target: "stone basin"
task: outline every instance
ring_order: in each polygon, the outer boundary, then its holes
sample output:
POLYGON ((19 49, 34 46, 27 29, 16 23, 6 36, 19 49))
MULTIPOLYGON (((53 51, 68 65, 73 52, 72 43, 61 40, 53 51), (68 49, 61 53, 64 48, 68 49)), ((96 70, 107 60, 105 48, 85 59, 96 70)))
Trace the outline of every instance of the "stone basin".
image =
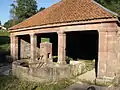
POLYGON ((25 65, 24 61, 25 63, 25 60, 16 60, 18 61, 14 61, 12 64, 12 69, 13 75, 17 76, 19 78, 24 79, 22 80, 36 81, 44 82, 55 81, 68 78, 71 78, 78 75, 85 73, 85 64, 80 62, 81 61, 75 61, 71 62, 71 64, 62 65, 57 63, 52 63, 54 62, 48 63, 40 62, 36 64, 34 64, 34 66, 37 65, 37 67, 31 67, 27 66, 29 67, 23 65, 23 62, 25 65))

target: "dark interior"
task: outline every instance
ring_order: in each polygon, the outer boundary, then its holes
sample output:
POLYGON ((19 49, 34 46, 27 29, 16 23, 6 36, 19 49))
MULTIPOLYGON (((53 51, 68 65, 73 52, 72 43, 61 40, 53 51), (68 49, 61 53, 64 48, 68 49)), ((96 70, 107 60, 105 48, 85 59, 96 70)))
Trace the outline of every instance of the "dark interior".
POLYGON ((69 57, 73 58, 75 60, 79 60, 77 59, 84 60, 95 60, 95 64, 96 76, 97 78, 97 72, 98 56, 98 48, 99 44, 98 42, 99 38, 99 34, 97 30, 93 30, 89 31, 82 31, 76 32, 78 31, 74 32, 70 32, 66 33, 66 55, 69 57))
POLYGON ((94 31, 85 31, 75 32, 71 32, 67 33, 66 43, 67 42, 66 49, 67 53, 66 51, 67 56, 68 56, 74 59, 75 60, 79 59, 90 60, 97 59, 98 57, 98 32, 93 30, 94 31))
POLYGON ((41 33, 43 34, 38 34, 37 37, 37 45, 40 49, 41 38, 49 38, 49 39, 52 44, 52 56, 57 56, 58 50, 58 37, 57 33, 41 33))

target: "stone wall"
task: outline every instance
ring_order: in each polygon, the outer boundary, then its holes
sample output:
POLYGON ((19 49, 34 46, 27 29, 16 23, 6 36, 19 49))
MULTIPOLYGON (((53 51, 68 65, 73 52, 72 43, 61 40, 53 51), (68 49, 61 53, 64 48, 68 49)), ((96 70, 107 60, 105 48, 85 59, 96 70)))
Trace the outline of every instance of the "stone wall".
POLYGON ((25 80, 36 81, 42 81, 40 82, 49 81, 55 81, 63 79, 69 78, 85 73, 86 69, 85 71, 85 64, 78 61, 75 62, 78 62, 73 64, 67 65, 62 65, 55 63, 51 63, 47 64, 43 62, 40 63, 39 67, 32 68, 26 67, 21 66, 20 63, 24 62, 22 60, 20 61, 14 61, 12 67, 13 75, 18 76, 16 77, 21 78, 25 80))
POLYGON ((23 59, 30 58, 30 43, 26 41, 21 39, 20 42, 20 51, 21 55, 20 53, 20 58, 23 59))
MULTIPOLYGON (((31 42, 28 42, 22 39, 20 39, 20 48, 19 46, 20 50, 20 59, 29 59, 31 57, 31 53, 30 50, 31 52, 30 48, 31 49, 30 46, 31 46, 30 43, 31 42)), ((38 59, 40 56, 40 48, 36 47, 37 57, 38 59)))
POLYGON ((117 55, 117 58, 120 62, 120 27, 118 27, 117 37, 115 50, 117 55))

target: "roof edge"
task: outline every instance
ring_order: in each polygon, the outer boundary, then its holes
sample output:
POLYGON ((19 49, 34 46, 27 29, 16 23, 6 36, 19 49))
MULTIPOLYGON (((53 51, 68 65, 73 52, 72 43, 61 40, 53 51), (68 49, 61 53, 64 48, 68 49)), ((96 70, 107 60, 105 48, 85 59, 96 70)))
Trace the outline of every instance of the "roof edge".
POLYGON ((119 15, 116 13, 108 9, 97 2, 93 0, 91 0, 92 2, 98 5, 105 10, 110 13, 118 17, 119 15))
POLYGON ((58 27, 64 26, 75 25, 85 24, 98 23, 103 23, 112 22, 116 22, 120 23, 118 19, 116 18, 113 18, 109 19, 98 19, 100 20, 96 19, 98 20, 84 21, 74 22, 66 23, 52 24, 39 26, 30 27, 17 29, 11 29, 13 30, 9 29, 10 34, 12 32, 14 32, 23 31, 37 29, 47 28, 58 27))

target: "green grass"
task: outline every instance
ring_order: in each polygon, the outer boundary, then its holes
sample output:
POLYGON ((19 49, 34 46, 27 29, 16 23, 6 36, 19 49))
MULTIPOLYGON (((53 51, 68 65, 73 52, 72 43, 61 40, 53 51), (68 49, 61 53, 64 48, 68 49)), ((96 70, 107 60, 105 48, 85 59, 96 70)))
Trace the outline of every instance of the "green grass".
POLYGON ((20 80, 15 77, 11 76, 0 76, 0 90, 62 90, 72 84, 74 84, 68 80, 63 80, 56 82, 49 84, 51 83, 39 83, 35 82, 25 81, 20 80))
POLYGON ((43 43, 46 42, 50 42, 50 38, 41 38, 41 42, 43 43))
POLYGON ((86 70, 89 71, 95 68, 95 61, 93 60, 83 60, 86 66, 86 70))
POLYGON ((0 36, 9 36, 10 35, 8 31, 4 31, 0 30, 0 36))
POLYGON ((0 62, 7 62, 6 56, 10 54, 10 36, 8 32, 6 31, 4 31, 0 30, 0 62))

